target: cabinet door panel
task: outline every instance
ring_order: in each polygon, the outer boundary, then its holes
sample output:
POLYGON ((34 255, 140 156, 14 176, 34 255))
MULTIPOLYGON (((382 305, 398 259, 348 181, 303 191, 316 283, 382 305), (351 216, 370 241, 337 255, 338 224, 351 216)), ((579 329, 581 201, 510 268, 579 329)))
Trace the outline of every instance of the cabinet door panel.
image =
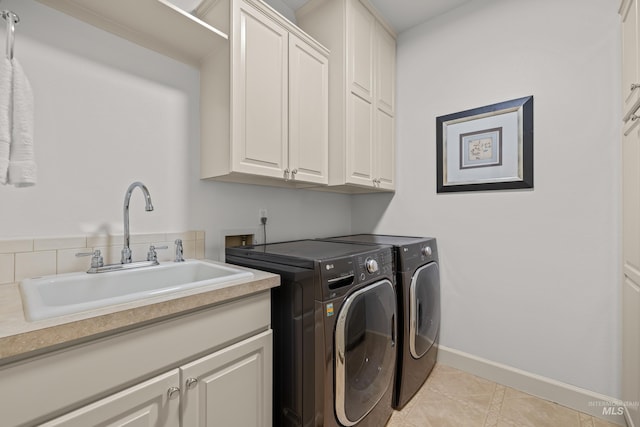
POLYGON ((271 426, 272 414, 271 402, 272 382, 271 372, 272 366, 272 334, 270 330, 181 367, 181 376, 183 387, 183 414, 182 425, 192 427, 209 426, 246 426, 267 427, 271 426), (185 383, 190 379, 198 379, 197 386, 190 388, 185 383))
POLYGON ((349 39, 348 48, 348 60, 349 68, 348 73, 351 90, 363 98, 373 102, 373 75, 374 35, 375 17, 357 0, 351 1, 348 34, 349 39))
POLYGON ((178 395, 169 400, 168 391, 171 387, 179 387, 179 371, 176 369, 101 400, 41 425, 41 427, 82 427, 93 426, 116 427, 180 427, 180 400, 178 395))
POLYGON ((282 178, 287 161, 288 107, 288 32, 269 18, 242 2, 238 2, 240 8, 237 14, 237 33, 233 41, 239 45, 234 48, 234 55, 238 56, 234 63, 235 69, 233 74, 234 96, 232 100, 234 111, 234 169, 241 172, 282 178))
POLYGON ((377 107, 383 110, 391 116, 395 116, 395 85, 396 79, 395 75, 396 55, 396 44, 395 40, 380 23, 376 23, 376 93, 377 107))
MULTIPOLYGON (((636 402, 640 401, 640 289, 637 284, 626 278, 623 287, 623 327, 622 370, 623 374, 622 379, 622 400, 626 402, 636 402)), ((635 426, 640 426, 640 411, 637 405, 629 405, 627 408, 630 416, 635 426)))
POLYGON ((638 31, 638 19, 637 0, 632 0, 627 10, 622 11, 622 84, 623 114, 632 113, 631 109, 640 96, 640 87, 632 91, 631 84, 640 84, 639 77, 640 72, 639 55, 638 51, 639 45, 638 37, 640 37, 640 31, 638 31))
POLYGON ((366 100, 352 93, 349 99, 349 104, 350 117, 348 123, 348 132, 347 175, 347 179, 349 183, 367 186, 372 186, 374 177, 373 174, 373 120, 374 116, 372 104, 366 100))
POLYGON ((377 178, 379 181, 379 188, 390 189, 395 189, 395 184, 394 180, 395 174, 395 119, 384 111, 378 109, 377 114, 376 150, 377 178))
POLYGON ((627 126, 625 132, 627 135, 623 137, 623 195, 623 226, 624 230, 623 237, 623 255, 625 267, 634 269, 640 272, 640 143, 639 126, 634 123, 630 123, 637 126, 635 129, 631 129, 627 126))
POLYGON ((294 35, 290 33, 289 44, 289 79, 289 169, 297 171, 294 180, 299 181, 328 184, 328 58, 317 51, 294 35))

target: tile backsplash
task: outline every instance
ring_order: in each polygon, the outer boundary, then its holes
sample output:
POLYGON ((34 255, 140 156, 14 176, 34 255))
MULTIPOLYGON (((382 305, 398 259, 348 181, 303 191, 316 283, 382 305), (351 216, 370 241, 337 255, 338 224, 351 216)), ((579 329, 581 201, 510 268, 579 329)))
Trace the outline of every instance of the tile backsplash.
MULTIPOLYGON (((80 236, 33 239, 0 240, 0 285, 18 282, 25 278, 47 275, 83 271, 89 270, 91 257, 77 257, 76 253, 88 253, 97 249, 101 250, 106 265, 120 262, 120 252, 123 246, 123 236, 99 235, 101 236, 80 236)), ((186 232, 143 234, 131 235, 130 244, 134 261, 145 260, 150 244, 158 247, 167 245, 167 249, 157 249, 159 262, 173 261, 175 255, 175 239, 182 239, 185 258, 203 259, 205 255, 205 231, 188 231, 186 232)))

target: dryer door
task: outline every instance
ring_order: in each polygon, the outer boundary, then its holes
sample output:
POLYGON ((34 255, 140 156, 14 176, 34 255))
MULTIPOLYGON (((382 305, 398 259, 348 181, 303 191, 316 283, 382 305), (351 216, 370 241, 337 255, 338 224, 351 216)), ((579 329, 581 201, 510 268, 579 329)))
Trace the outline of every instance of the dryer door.
POLYGON ((415 273, 412 278, 410 286, 410 347, 411 355, 416 359, 421 357, 431 348, 437 337, 439 327, 440 315, 440 290, 439 269, 437 263, 433 262, 420 267, 415 273))
POLYGON ((390 281, 384 280, 365 287, 354 292, 345 301, 337 318, 335 334, 335 406, 338 419, 342 425, 351 426, 357 423, 369 413, 377 404, 390 386, 394 370, 396 353, 395 343, 396 329, 396 302, 395 291, 390 281))

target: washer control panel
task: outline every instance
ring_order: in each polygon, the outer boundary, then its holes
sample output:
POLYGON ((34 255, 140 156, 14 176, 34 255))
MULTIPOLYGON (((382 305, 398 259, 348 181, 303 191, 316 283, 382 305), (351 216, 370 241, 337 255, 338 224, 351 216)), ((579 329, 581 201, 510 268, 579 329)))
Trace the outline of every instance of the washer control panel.
POLYGON ((391 247, 384 247, 371 251, 367 251, 367 253, 357 256, 356 265, 357 276, 361 283, 362 282, 372 278, 387 275, 392 275, 393 267, 393 253, 391 247))

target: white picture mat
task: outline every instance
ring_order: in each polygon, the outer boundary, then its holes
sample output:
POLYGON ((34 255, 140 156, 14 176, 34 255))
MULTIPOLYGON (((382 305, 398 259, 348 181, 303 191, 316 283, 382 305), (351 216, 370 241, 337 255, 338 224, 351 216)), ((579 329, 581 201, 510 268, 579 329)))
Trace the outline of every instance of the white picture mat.
POLYGON ((443 152, 444 158, 444 185, 455 185, 473 183, 522 180, 522 149, 520 108, 509 111, 501 112, 483 117, 472 117, 443 123, 444 148, 443 152), (460 154, 460 135, 485 129, 497 128, 502 126, 502 165, 483 168, 459 169, 460 154))

